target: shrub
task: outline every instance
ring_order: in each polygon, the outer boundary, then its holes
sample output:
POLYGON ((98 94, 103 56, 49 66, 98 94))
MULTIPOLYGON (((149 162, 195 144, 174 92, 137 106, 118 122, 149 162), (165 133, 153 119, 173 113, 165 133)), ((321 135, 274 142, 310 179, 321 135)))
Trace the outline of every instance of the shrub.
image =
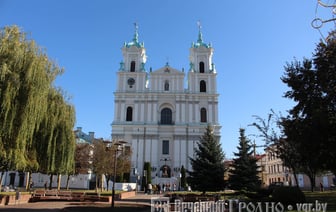
POLYGON ((269 197, 272 193, 273 191, 267 188, 261 188, 256 191, 261 195, 265 197, 269 197))
POLYGON ((273 192, 268 189, 263 189, 261 188, 259 189, 254 192, 246 192, 245 194, 248 198, 252 199, 256 199, 259 200, 268 198, 272 193, 273 192))
POLYGON ((272 200, 275 202, 280 202, 286 207, 289 205, 296 207, 296 203, 302 203, 306 202, 306 199, 304 193, 297 187, 290 187, 284 186, 282 187, 278 187, 273 190, 272 196, 272 200))

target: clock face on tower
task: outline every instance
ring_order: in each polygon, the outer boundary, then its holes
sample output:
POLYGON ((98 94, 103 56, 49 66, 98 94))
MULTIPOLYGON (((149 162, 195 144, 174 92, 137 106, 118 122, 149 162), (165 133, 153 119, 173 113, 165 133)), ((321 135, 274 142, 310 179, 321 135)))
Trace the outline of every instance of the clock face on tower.
POLYGON ((134 78, 129 78, 127 81, 128 85, 132 86, 132 84, 133 86, 135 82, 134 78))

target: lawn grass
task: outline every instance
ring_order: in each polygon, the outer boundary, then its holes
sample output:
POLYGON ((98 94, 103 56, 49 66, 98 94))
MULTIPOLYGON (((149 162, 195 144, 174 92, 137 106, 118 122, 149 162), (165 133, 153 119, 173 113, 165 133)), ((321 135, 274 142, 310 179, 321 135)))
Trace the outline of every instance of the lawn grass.
POLYGON ((326 191, 322 192, 318 191, 312 192, 304 192, 307 202, 312 203, 314 204, 316 200, 317 201, 321 203, 327 203, 327 211, 334 211, 336 212, 336 190, 332 191, 326 191))

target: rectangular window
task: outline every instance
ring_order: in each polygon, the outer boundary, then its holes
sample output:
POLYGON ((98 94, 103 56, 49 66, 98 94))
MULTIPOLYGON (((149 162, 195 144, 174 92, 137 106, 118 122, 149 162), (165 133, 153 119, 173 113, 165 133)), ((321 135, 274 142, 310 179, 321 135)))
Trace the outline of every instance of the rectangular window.
POLYGON ((169 154, 169 140, 163 140, 162 143, 162 154, 169 154))

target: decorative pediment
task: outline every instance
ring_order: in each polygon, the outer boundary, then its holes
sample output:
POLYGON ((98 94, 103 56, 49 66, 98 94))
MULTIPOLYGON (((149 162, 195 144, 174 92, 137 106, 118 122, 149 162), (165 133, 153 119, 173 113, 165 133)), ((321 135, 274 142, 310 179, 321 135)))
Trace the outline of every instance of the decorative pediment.
POLYGON ((161 68, 152 72, 151 74, 155 74, 153 75, 160 74, 164 74, 179 75, 183 75, 185 74, 181 71, 173 68, 169 66, 165 66, 161 68))

